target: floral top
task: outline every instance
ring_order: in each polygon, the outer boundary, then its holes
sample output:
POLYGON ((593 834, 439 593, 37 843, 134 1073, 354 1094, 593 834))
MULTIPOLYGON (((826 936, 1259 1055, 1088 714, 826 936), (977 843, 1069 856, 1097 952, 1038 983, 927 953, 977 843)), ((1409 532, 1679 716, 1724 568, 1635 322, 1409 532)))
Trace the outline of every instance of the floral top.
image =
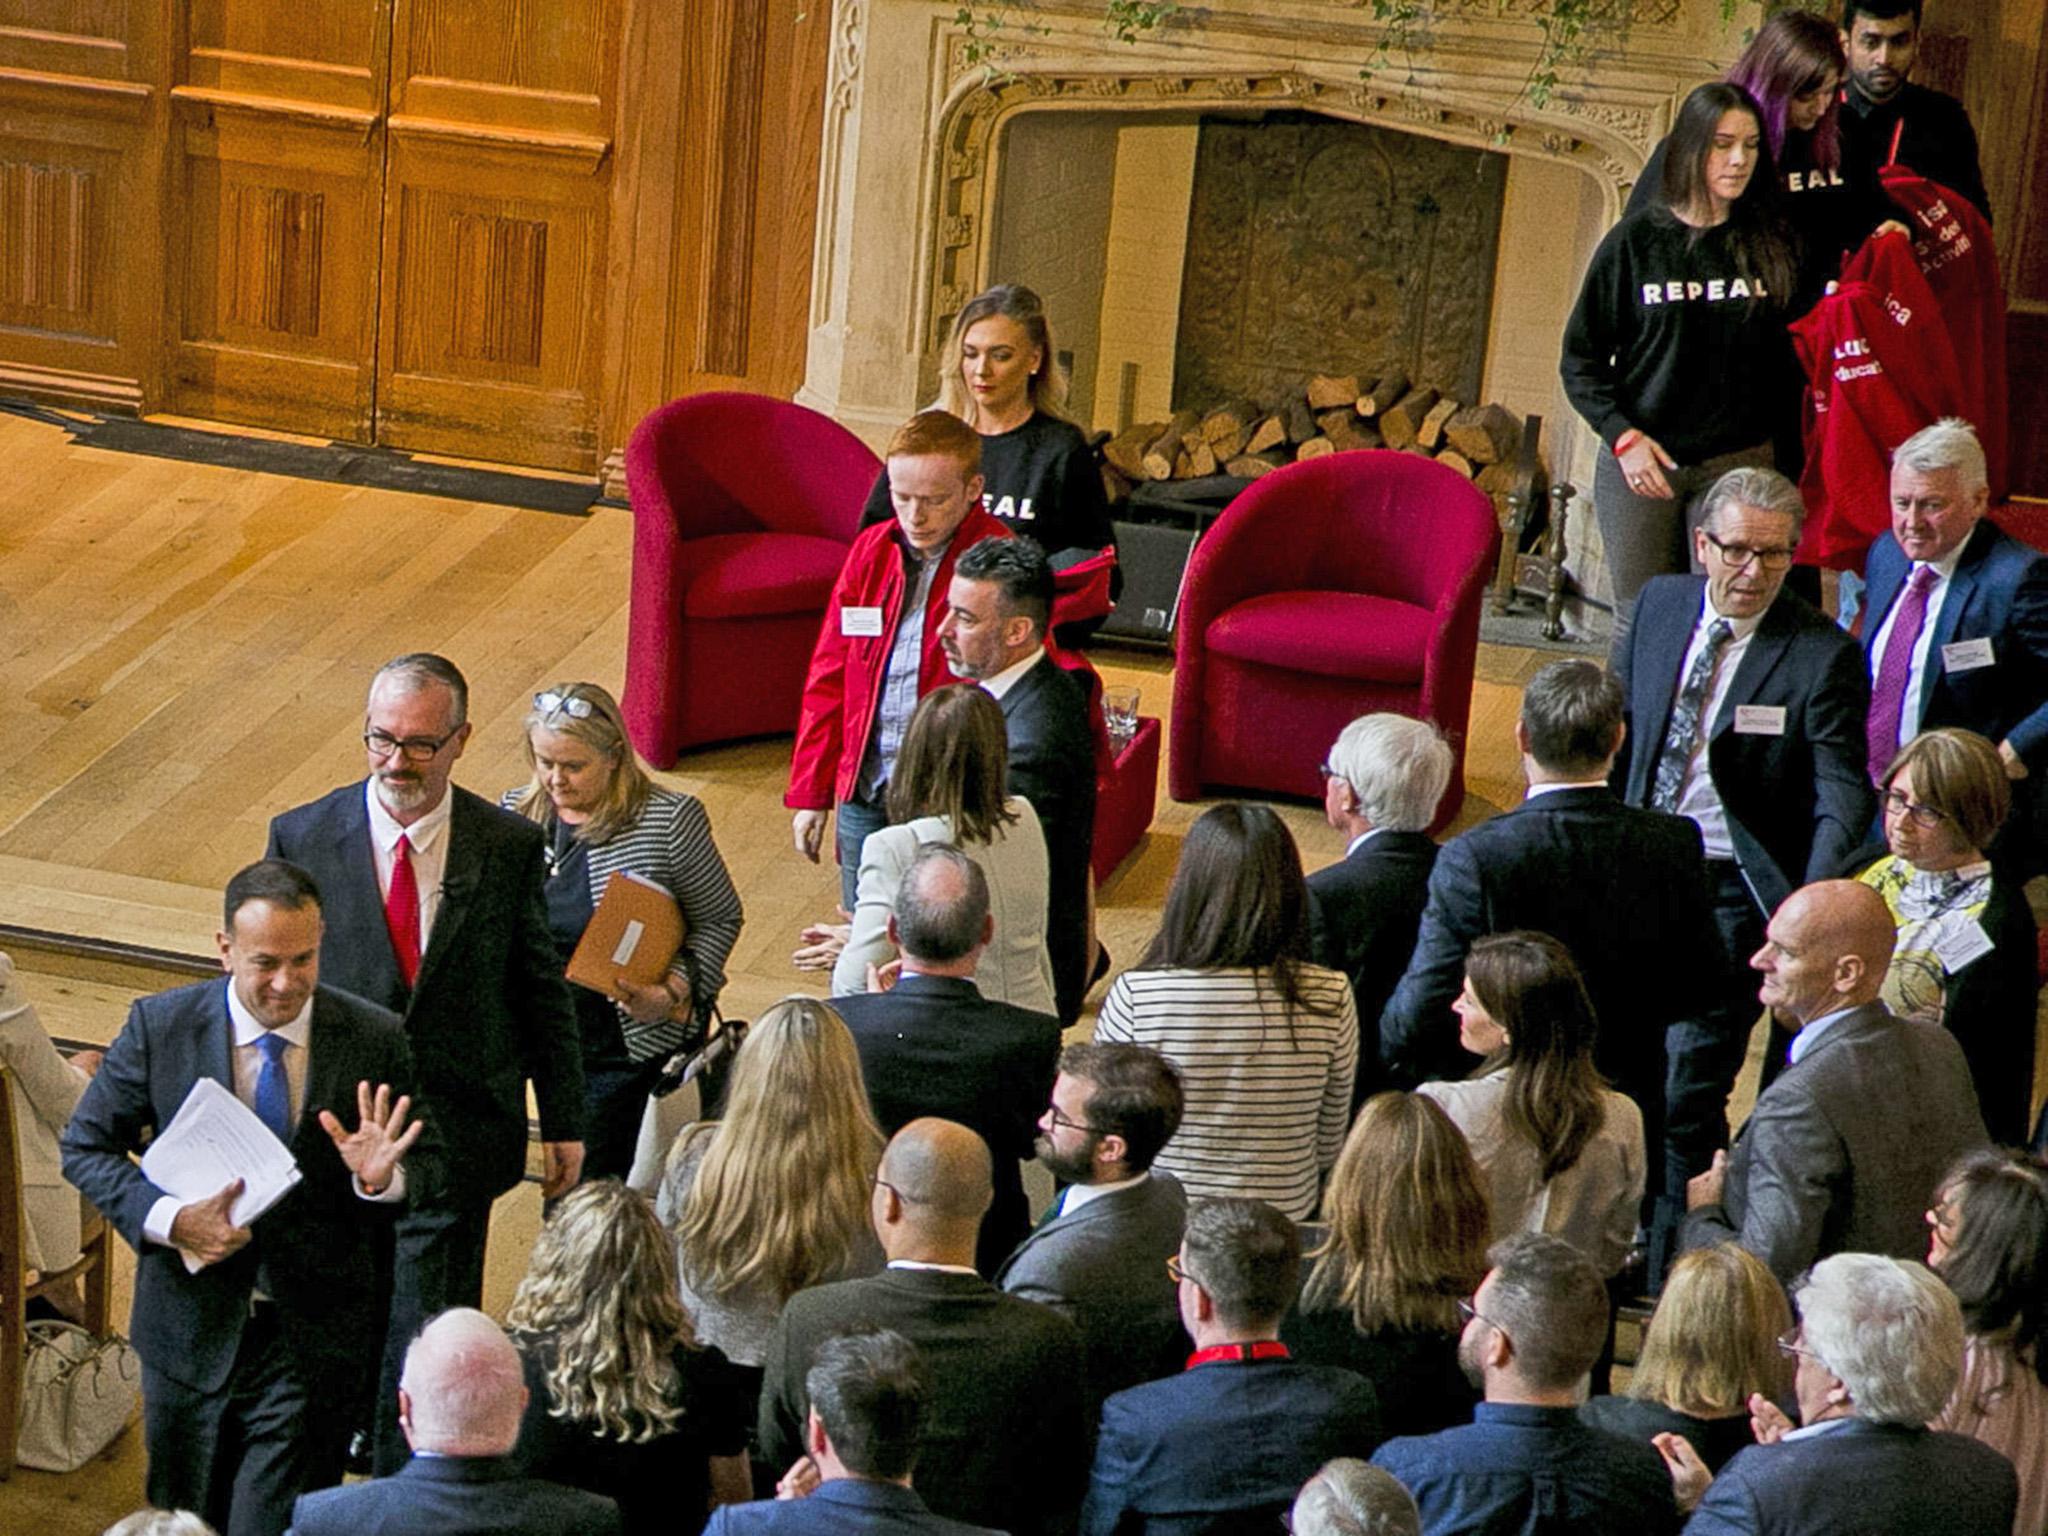
POLYGON ((1885 900, 1899 931, 1881 998, 1895 1015, 1942 1025, 1948 979, 1992 948, 1981 921, 1992 893, 1991 865, 1985 860, 1940 873, 1919 870, 1902 857, 1891 854, 1865 869, 1857 879, 1876 889, 1885 900))

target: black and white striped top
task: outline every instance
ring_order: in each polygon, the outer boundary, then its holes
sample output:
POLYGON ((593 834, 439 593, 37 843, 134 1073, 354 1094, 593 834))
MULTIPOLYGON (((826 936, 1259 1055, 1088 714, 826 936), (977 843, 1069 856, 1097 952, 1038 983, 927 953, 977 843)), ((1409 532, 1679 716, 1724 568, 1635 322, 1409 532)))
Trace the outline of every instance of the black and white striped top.
POLYGON ((1347 1133, 1359 1040, 1358 1022, 1349 980, 1339 971, 1305 963, 1299 971, 1303 996, 1332 1011, 1286 1013, 1268 974, 1250 968, 1135 970, 1117 976, 1099 1008, 1095 1039, 1150 1045, 1180 1067, 1187 1102, 1181 1127, 1154 1164, 1176 1176, 1193 1197, 1239 1196, 1265 1199, 1296 1220, 1312 1219, 1317 1209, 1320 1174, 1334 1164, 1347 1133))

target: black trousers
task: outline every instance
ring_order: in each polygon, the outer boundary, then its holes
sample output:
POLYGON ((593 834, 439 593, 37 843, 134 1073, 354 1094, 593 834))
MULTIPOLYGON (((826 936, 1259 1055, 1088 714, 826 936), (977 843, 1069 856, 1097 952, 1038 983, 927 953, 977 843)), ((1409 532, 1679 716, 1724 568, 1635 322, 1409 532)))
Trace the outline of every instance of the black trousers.
POLYGON ((397 1222, 392 1298, 375 1419, 374 1471, 379 1478, 395 1473, 411 1455, 398 1419, 396 1394, 406 1351, 425 1323, 448 1307, 480 1307, 491 1205, 478 1205, 431 1205, 409 1209, 397 1222))
POLYGON ((338 1483, 349 1430, 348 1394, 316 1379, 283 1339, 279 1308, 261 1300, 252 1307, 226 1387, 205 1393, 146 1366, 143 1375, 146 1495, 152 1507, 199 1512, 222 1536, 277 1536, 289 1526, 294 1502, 303 1491, 338 1483))
POLYGON ((1715 1151, 1727 1146, 1727 1105, 1760 1010, 1758 974, 1747 963, 1764 942, 1765 917, 1734 860, 1708 860, 1713 886, 1713 915, 1725 958, 1694 1020, 1673 1025, 1667 1031, 1666 1123, 1663 1145, 1665 1198, 1684 1210, 1686 1181, 1709 1167, 1715 1151))

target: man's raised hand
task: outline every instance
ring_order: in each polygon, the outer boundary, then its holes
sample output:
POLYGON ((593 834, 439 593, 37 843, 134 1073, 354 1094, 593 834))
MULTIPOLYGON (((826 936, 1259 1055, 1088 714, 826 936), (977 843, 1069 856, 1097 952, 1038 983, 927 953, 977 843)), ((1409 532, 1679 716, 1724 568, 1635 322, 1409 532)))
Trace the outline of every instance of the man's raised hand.
POLYGON ((389 1084, 378 1084, 373 1091, 367 1079, 358 1083, 358 1127, 352 1132, 346 1131, 337 1117, 325 1108, 319 1112, 319 1122, 335 1145, 343 1161, 368 1194, 379 1194, 389 1185, 396 1170, 423 1130, 420 1122, 407 1123, 412 1101, 408 1095, 400 1095, 393 1104, 389 1084))

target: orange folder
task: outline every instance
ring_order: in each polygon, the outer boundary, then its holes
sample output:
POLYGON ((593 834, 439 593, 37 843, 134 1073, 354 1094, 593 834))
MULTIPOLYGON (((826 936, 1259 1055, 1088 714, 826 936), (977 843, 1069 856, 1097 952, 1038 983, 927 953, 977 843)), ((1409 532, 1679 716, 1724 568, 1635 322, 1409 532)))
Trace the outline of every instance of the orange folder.
POLYGON ((641 985, 657 984, 665 975, 685 936, 684 920, 674 897, 661 885, 627 871, 612 876, 568 965, 566 975, 570 981, 609 996, 615 995, 616 983, 621 977, 641 985))

